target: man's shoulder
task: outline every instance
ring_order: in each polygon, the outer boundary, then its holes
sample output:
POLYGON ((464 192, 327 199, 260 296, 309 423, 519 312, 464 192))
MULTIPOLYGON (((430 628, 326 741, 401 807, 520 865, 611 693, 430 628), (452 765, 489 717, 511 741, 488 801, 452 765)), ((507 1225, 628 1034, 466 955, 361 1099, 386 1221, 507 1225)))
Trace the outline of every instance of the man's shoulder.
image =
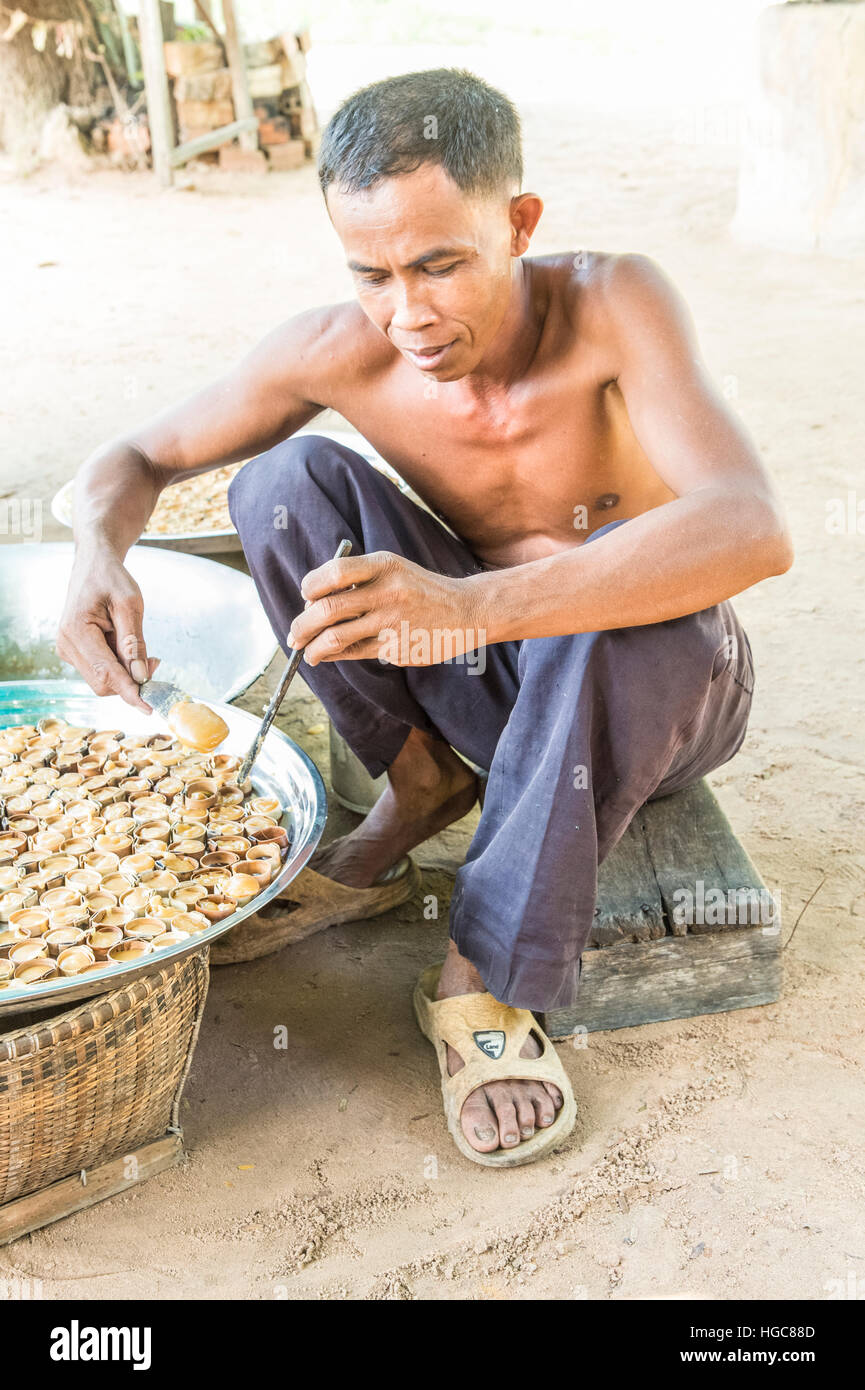
POLYGON ((574 333, 574 340, 584 344, 592 343, 615 354, 624 341, 659 334, 689 334, 690 315, 683 297, 666 271, 651 256, 638 252, 606 253, 587 249, 536 258, 532 269, 547 282, 551 305, 557 304, 574 333))
POLYGON ((625 302, 638 290, 645 288, 658 290, 670 284, 669 278, 657 262, 644 253, 634 252, 615 253, 581 249, 530 258, 534 274, 545 281, 553 295, 567 304, 593 305, 609 308, 613 301, 625 302))
POLYGON ((359 306, 352 300, 308 309, 286 321, 277 331, 286 349, 295 354, 300 352, 307 363, 325 369, 329 363, 343 371, 356 367, 365 373, 380 362, 385 362, 393 357, 395 350, 383 335, 375 328, 359 306))

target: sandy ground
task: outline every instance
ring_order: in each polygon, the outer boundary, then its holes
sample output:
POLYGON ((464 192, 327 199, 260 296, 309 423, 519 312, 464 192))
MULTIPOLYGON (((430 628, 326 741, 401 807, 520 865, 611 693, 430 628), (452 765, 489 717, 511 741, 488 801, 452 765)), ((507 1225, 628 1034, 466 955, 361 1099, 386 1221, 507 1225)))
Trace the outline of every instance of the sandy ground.
MULTIPOLYGON (((189 1156, 185 1166, 0 1251, 0 1276, 40 1277, 46 1297, 289 1298, 829 1298, 841 1285, 865 1295, 862 990, 865 877, 857 850, 862 821, 861 717, 854 703, 864 664, 856 643, 863 538, 826 531, 826 503, 856 487, 865 434, 856 398, 865 346, 862 264, 736 247, 726 233, 734 206, 736 151, 729 143, 686 143, 673 113, 594 115, 574 103, 526 107, 528 182, 548 198, 536 249, 593 248, 648 251, 672 273, 691 301, 706 353, 783 486, 799 552, 795 569, 738 600, 756 655, 758 682, 750 734, 738 758, 710 779, 742 840, 783 902, 785 951, 785 992, 775 1006, 590 1036, 586 1049, 560 1048, 581 1108, 576 1132, 548 1162, 504 1174, 469 1165, 452 1147, 442 1120, 434 1055, 413 1024, 409 992, 420 968, 443 953, 448 892, 472 828, 471 818, 418 852, 441 916, 428 922, 417 900, 382 920, 333 930, 263 962, 216 971, 183 1109, 189 1156), (276 1026, 288 1028, 288 1050, 273 1049, 276 1026)), ((94 445, 214 377, 284 315, 351 292, 310 170, 260 181, 198 175, 194 190, 158 194, 148 178, 101 173, 69 183, 44 175, 0 185, 4 313, 1 496, 47 499, 94 445)), ((328 769, 322 709, 299 687, 284 725, 328 769)), ((248 708, 261 708, 268 680, 250 691, 248 708)), ((331 817, 329 836, 351 819, 344 811, 331 817)), ((45 515, 44 538, 61 534, 45 515)))

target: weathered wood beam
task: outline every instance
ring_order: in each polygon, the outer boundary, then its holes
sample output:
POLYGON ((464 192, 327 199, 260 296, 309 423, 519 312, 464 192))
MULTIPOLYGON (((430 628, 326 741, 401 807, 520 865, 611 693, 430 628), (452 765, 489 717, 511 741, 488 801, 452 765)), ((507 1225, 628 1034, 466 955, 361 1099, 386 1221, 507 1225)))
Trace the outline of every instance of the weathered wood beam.
POLYGON ((778 1000, 781 986, 780 937, 757 928, 746 927, 701 935, 669 936, 660 941, 630 942, 587 950, 583 953, 580 995, 574 1007, 542 1014, 542 1023, 551 1038, 561 1038, 576 1033, 608 1030, 755 1006, 778 1000))
POLYGON ((735 834, 707 782, 702 780, 682 791, 646 804, 640 813, 648 854, 673 934, 716 932, 743 925, 772 926, 773 901, 759 874, 735 834), (682 898, 691 896, 699 907, 699 899, 713 892, 725 900, 724 914, 710 913, 708 921, 681 921, 682 898))
MULTIPOLYGON (((258 120, 253 116, 235 122, 204 134, 175 148, 171 153, 171 164, 176 167, 182 165, 198 155, 226 143, 235 138, 240 137, 242 145, 244 134, 258 128, 258 120)), ((257 149, 257 140, 253 148, 257 149)))
POLYGON ((4 1245, 30 1232, 99 1202, 131 1187, 180 1161, 183 1156, 182 1135, 169 1133, 161 1138, 85 1171, 83 1180, 79 1173, 0 1206, 0 1245, 4 1245))

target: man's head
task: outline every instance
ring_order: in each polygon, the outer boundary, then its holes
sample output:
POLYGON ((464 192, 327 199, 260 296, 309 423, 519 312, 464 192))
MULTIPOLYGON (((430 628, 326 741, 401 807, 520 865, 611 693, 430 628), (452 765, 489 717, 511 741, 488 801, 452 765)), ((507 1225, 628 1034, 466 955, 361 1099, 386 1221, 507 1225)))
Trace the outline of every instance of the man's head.
POLYGON ((534 194, 521 194, 522 164, 519 116, 508 99, 469 72, 443 68, 390 78, 360 90, 342 105, 325 129, 319 159, 319 177, 331 218, 343 244, 360 303, 370 319, 417 368, 441 381, 458 379, 476 367, 498 332, 510 303, 515 259, 525 252, 543 206, 534 194), (418 355, 418 349, 445 348, 434 356, 418 355))

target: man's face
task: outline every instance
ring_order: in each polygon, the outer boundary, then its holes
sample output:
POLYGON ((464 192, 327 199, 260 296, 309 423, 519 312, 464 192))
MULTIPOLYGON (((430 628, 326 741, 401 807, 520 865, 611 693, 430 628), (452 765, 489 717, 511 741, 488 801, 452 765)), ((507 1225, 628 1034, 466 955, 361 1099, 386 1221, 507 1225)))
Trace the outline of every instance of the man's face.
POLYGON ((456 380, 475 369, 498 332, 509 304, 516 240, 510 214, 510 193, 483 197, 465 195, 440 165, 426 163, 412 173, 384 179, 372 189, 348 194, 331 186, 327 195, 328 210, 346 253, 360 305, 369 318, 410 363, 426 375, 442 382, 456 380))

